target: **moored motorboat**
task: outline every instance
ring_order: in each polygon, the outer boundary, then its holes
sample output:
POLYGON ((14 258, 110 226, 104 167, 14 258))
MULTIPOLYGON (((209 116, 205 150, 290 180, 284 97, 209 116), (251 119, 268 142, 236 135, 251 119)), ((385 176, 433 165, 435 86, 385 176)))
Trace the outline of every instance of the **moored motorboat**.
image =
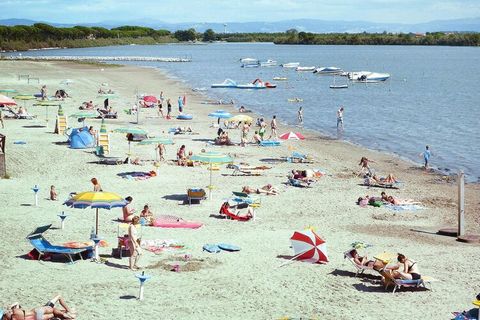
POLYGON ((296 68, 300 66, 300 63, 298 62, 293 62, 289 63, 281 64, 281 67, 286 68, 296 68))
POLYGON ((277 65, 277 61, 269 59, 265 61, 262 61, 259 63, 261 67, 266 67, 275 66, 277 65))
POLYGON ((258 59, 250 58, 241 58, 239 61, 242 63, 247 64, 251 64, 258 63, 258 59))
POLYGON ((334 67, 319 67, 321 68, 317 68, 312 72, 321 75, 333 75, 342 73, 344 71, 340 68, 334 67))
POLYGON ((385 81, 390 78, 390 74, 386 73, 381 73, 366 71, 362 71, 358 72, 352 72, 348 73, 348 78, 353 81, 356 82, 361 82, 372 83, 385 81))
POLYGON ((299 72, 312 72, 316 69, 315 68, 314 66, 310 67, 302 67, 300 66, 295 69, 295 70, 299 72))

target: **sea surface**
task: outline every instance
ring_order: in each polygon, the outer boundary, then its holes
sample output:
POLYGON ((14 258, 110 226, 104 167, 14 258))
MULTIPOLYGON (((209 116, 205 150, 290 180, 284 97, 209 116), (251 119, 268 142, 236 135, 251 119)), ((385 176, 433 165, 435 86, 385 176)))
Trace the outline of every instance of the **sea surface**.
MULTIPOLYGON (((130 62, 121 63, 161 68, 173 77, 193 88, 204 87, 209 89, 204 93, 214 99, 235 100, 237 104, 253 110, 269 119, 274 115, 284 123, 295 124, 298 107, 303 106, 305 119, 304 126, 329 136, 336 137, 373 149, 394 153, 418 163, 422 161, 419 155, 428 144, 433 154, 431 159, 432 165, 448 173, 464 170, 470 181, 480 181, 480 48, 470 47, 371 46, 306 46, 240 43, 236 44, 216 43, 205 45, 181 45, 123 46, 32 51, 21 53, 25 55, 70 55, 190 57, 194 60, 189 63, 130 62), (391 79, 384 83, 374 84, 349 84, 349 89, 335 90, 328 88, 333 82, 333 77, 297 72, 279 67, 241 68, 239 58, 275 59, 279 63, 300 62, 302 66, 336 66, 348 71, 360 71, 364 70, 391 73, 391 79), (210 84, 223 82, 227 77, 241 83, 251 82, 257 78, 279 84, 276 89, 260 90, 211 89, 210 84), (344 105, 345 130, 340 135, 336 128, 336 109, 344 105), (296 97, 303 99, 303 103, 291 103, 286 100, 296 97), (275 76, 287 77, 289 81, 272 81, 275 76)), ((335 77, 336 84, 348 83, 344 77, 335 77)), ((158 95, 162 88, 158 88, 158 92, 150 93, 158 95)))

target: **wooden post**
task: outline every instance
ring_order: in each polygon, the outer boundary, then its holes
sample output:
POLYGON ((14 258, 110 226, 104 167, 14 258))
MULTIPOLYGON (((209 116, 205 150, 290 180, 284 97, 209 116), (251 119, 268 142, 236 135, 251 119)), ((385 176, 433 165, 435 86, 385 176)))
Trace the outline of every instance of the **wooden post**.
POLYGON ((458 236, 463 236, 465 233, 465 223, 464 219, 465 213, 465 197, 464 182, 465 178, 463 170, 458 173, 458 236))

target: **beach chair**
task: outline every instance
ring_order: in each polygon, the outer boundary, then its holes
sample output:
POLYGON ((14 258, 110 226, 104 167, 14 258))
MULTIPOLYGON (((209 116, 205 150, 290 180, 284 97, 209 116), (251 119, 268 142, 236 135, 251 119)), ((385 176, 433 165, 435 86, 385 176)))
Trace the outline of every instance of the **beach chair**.
POLYGON ((245 169, 240 167, 236 165, 232 165, 229 167, 233 169, 232 176, 261 176, 263 172, 259 170, 255 169, 245 169))
POLYGON ((382 277, 382 281, 386 291, 391 285, 393 288, 392 294, 397 290, 403 287, 408 288, 418 288, 423 287, 423 288, 432 290, 431 283, 436 280, 432 278, 427 276, 422 276, 422 278, 417 280, 406 280, 398 279, 394 278, 389 270, 383 269, 379 271, 382 277), (427 283, 431 287, 429 288, 427 287, 427 283))
POLYGON ((204 189, 198 188, 191 188, 187 189, 187 200, 189 204, 190 207, 193 201, 198 201, 199 204, 201 201, 206 199, 206 193, 204 189))
POLYGON ((291 156, 289 157, 287 157, 287 161, 293 163, 314 163, 313 158, 310 157, 304 154, 301 154, 297 152, 293 152, 291 156))
POLYGON ((364 270, 374 270, 373 266, 371 267, 369 267, 365 265, 360 265, 355 262, 353 256, 349 253, 353 250, 349 250, 345 252, 344 253, 344 259, 348 259, 354 267, 356 271, 355 273, 355 277, 358 275, 364 275, 362 274, 366 271, 364 270))
POLYGON ((117 248, 119 259, 123 259, 123 250, 129 250, 129 245, 128 230, 129 224, 127 223, 119 223, 117 229, 117 248))
POLYGON ((256 208, 260 207, 261 203, 261 199, 255 198, 253 198, 248 194, 244 192, 239 192, 231 191, 234 196, 231 200, 237 203, 237 205, 241 203, 245 203, 254 208, 256 208))
POLYGON ((51 224, 36 228, 33 232, 29 234, 26 238, 38 253, 38 260, 40 260, 43 255, 48 254, 59 254, 68 257, 71 263, 74 263, 73 256, 78 255, 83 261, 83 258, 81 254, 87 251, 92 250, 92 247, 74 249, 63 246, 52 245, 50 242, 43 237, 43 233, 47 231, 51 226, 51 224))
POLYGON ((229 219, 237 221, 241 221, 245 222, 248 221, 254 217, 248 216, 239 216, 235 214, 230 212, 223 204, 219 212, 222 215, 224 215, 229 219))

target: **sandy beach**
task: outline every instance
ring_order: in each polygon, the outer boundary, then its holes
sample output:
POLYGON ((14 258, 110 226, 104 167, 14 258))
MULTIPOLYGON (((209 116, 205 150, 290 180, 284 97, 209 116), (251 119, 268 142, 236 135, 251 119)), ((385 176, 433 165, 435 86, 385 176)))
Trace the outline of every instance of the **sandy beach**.
MULTIPOLYGON (((0 130, 7 138, 6 152, 8 179, 0 179, 0 194, 2 230, 0 237, 0 300, 3 307, 16 301, 30 309, 40 305, 59 292, 76 310, 78 319, 279 319, 283 317, 323 319, 382 319, 387 318, 450 319, 452 311, 470 309, 472 299, 480 290, 479 245, 460 243, 454 238, 436 235, 437 230, 443 227, 455 227, 457 216, 457 183, 434 173, 425 173, 422 167, 392 155, 369 150, 345 142, 323 137, 314 132, 280 125, 279 132, 300 131, 307 137, 302 141, 284 141, 280 147, 264 148, 252 145, 246 147, 209 145, 208 141, 215 138, 217 129, 210 126, 216 120, 206 115, 220 108, 238 115, 234 107, 201 104, 207 99, 166 76, 161 71, 149 68, 56 62, 0 61, 0 87, 17 89, 21 93, 37 93, 44 83, 51 94, 62 87, 72 96, 61 104, 67 116, 77 112, 82 102, 92 100, 101 107, 104 98, 97 98, 97 91, 104 82, 119 96, 109 102, 119 113, 119 119, 106 121, 108 131, 129 125, 144 128, 152 135, 168 135, 168 128, 190 125, 196 135, 172 135, 175 145, 166 147, 166 161, 159 166, 157 176, 147 180, 122 179, 118 173, 155 170, 153 146, 132 145, 132 152, 146 163, 142 167, 129 164, 114 166, 99 165, 92 149, 71 149, 64 143, 67 137, 53 133, 57 108, 50 106, 48 127, 35 127, 45 123, 45 107, 25 103, 29 113, 37 115, 37 120, 5 120, 5 128, 0 130), (88 241, 95 219, 94 209, 72 209, 62 205, 70 193, 90 190, 93 176, 99 180, 104 190, 133 197, 132 206, 139 212, 147 202, 155 215, 172 215, 205 224, 197 230, 144 227, 140 230, 142 239, 173 239, 185 245, 184 249, 153 253, 145 250, 139 264, 152 278, 146 284, 144 301, 137 301, 138 282, 133 271, 128 270, 128 258, 118 259, 110 255, 117 244, 117 231, 122 209, 100 210, 100 234, 110 246, 99 249, 105 263, 79 261, 73 265, 59 262, 27 260, 23 256, 33 249, 25 238, 35 227, 51 223, 55 226, 44 235, 55 245, 70 241, 88 241), (402 253, 417 261, 421 274, 436 278, 431 290, 401 290, 395 294, 384 290, 378 273, 370 271, 368 276, 356 278, 353 267, 342 255, 357 240, 374 245, 366 250, 370 257, 383 252, 402 253), (191 206, 181 204, 188 188, 208 186, 210 173, 206 166, 182 167, 173 164, 177 149, 183 144, 196 155, 203 149, 230 154, 236 163, 272 167, 260 176, 231 176, 232 170, 223 165, 213 173, 213 198, 191 206), (382 175, 393 174, 403 182, 398 190, 385 190, 389 195, 421 202, 425 210, 399 212, 369 206, 361 209, 355 202, 361 195, 379 196, 383 189, 361 186, 359 160, 363 155, 376 162, 371 165, 382 175), (278 188, 281 194, 273 196, 255 195, 261 199, 256 221, 240 222, 214 218, 223 201, 246 185, 257 188, 269 183, 278 188), (289 241, 293 232, 311 226, 326 241, 330 263, 323 265, 297 261, 281 267, 293 253, 289 241), (176 103, 178 96, 188 95, 185 112, 193 115, 193 121, 167 120, 157 116, 157 109, 141 109, 139 126, 135 116, 122 112, 135 104, 135 92, 158 96, 162 90, 166 98, 171 98, 174 116, 178 114, 176 103), (296 188, 285 184, 289 170, 317 168, 327 173, 310 188, 296 188), (213 254, 202 251, 203 244, 222 242, 238 245, 242 251, 213 254), (281 161, 293 151, 313 155, 315 163, 299 164, 281 161), (179 272, 171 272, 168 267, 186 254, 191 255, 191 261, 179 272), (59 201, 47 200, 50 185, 55 185, 59 195, 59 201), (40 186, 39 207, 33 206, 34 197, 31 188, 36 184, 40 186), (40 78, 39 84, 17 79, 20 73, 40 78), (63 210, 68 214, 63 231, 58 216, 63 210), (59 85, 66 78, 74 81, 68 85, 59 85), (27 144, 13 144, 23 140, 27 144)), ((466 226, 469 233, 480 233, 480 186, 469 183, 466 187, 466 226)), ((112 156, 126 157, 128 144, 124 134, 110 133, 112 156)), ((240 130, 234 128, 228 132, 234 142, 240 142, 240 130)), ((100 129, 100 119, 87 119, 86 123, 100 129)), ((70 128, 79 126, 76 119, 68 118, 70 128)))

